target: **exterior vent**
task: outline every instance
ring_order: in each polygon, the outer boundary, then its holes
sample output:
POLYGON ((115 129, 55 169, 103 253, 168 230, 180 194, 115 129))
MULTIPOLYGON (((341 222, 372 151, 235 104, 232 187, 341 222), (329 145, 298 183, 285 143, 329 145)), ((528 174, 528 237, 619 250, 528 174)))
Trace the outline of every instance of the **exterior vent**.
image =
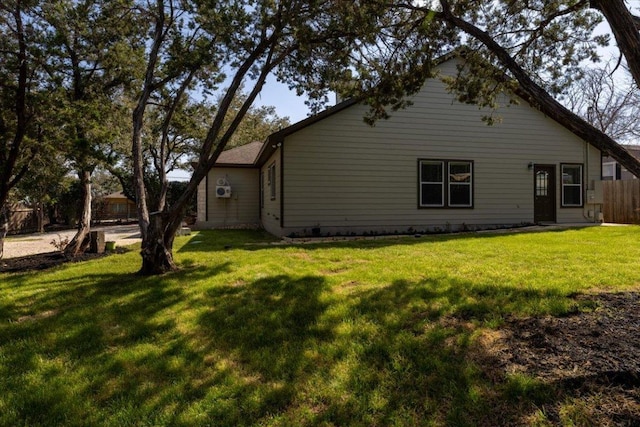
POLYGON ((231 187, 227 185, 217 185, 216 188, 216 197, 219 198, 230 198, 231 196, 231 187))

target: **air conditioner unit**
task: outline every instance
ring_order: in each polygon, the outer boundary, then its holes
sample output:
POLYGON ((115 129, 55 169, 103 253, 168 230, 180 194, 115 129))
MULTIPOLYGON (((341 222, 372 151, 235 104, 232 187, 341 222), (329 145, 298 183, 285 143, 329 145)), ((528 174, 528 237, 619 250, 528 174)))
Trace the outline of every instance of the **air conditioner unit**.
POLYGON ((216 188, 216 197, 219 198, 230 198, 231 196, 231 187, 227 185, 217 185, 216 188))

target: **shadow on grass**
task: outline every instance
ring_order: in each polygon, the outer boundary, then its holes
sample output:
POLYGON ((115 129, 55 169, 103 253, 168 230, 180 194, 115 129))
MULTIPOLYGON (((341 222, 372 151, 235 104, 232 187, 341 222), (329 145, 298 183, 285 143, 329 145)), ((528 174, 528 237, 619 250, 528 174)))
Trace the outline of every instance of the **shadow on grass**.
MULTIPOLYGON (((351 364, 345 376, 346 395, 329 403, 315 419, 313 425, 346 425, 360 419, 363 425, 425 425, 476 426, 512 425, 532 408, 531 402, 539 403, 553 397, 547 386, 541 385, 539 390, 509 388, 507 379, 503 375, 493 383, 486 375, 480 363, 498 363, 493 357, 474 344, 474 328, 469 322, 497 315, 495 308, 476 298, 468 283, 442 283, 437 280, 427 280, 417 283, 400 280, 385 288, 355 293, 352 298, 356 301, 350 309, 355 323, 362 326, 354 328, 345 345, 359 349, 355 364, 351 364), (524 406, 519 404, 526 397, 524 406)), ((505 290, 479 291, 499 294, 505 290)))
POLYGON ((353 290, 348 297, 337 296, 322 276, 266 276, 246 283, 190 289, 189 283, 230 268, 227 263, 210 268, 198 267, 159 278, 98 274, 42 292, 7 309, 13 321, 0 323, 0 388, 6 391, 0 399, 0 425, 311 425, 507 425, 516 423, 538 406, 558 397, 549 386, 488 377, 482 364, 498 363, 474 343, 474 329, 467 323, 502 314, 497 304, 525 298, 550 299, 551 294, 495 288, 472 288, 470 284, 431 278, 419 282, 397 281, 383 288, 353 290), (34 313, 26 317, 10 313, 29 303, 34 313))
MULTIPOLYGON (((203 230, 195 233, 176 253, 202 252, 206 252, 214 250, 224 250, 242 248, 248 248, 255 244, 262 244, 267 245, 273 242, 278 242, 280 239, 270 234, 263 230, 203 230)), ((270 247, 268 246, 257 246, 260 247, 270 247)))
POLYGON ((444 242, 462 240, 485 240, 499 238, 515 234, 520 235, 528 235, 544 233, 563 233, 582 229, 586 227, 570 227, 558 229, 526 229, 500 230, 477 232, 468 232, 435 234, 397 235, 384 235, 364 237, 358 240, 341 240, 338 236, 336 241, 311 241, 287 244, 282 244, 280 239, 264 231, 246 230, 201 230, 176 252, 183 254, 189 253, 234 250, 259 251, 276 247, 283 248, 294 246, 300 246, 308 250, 334 248, 346 248, 355 247, 359 249, 375 249, 392 246, 407 246, 431 242, 444 242))

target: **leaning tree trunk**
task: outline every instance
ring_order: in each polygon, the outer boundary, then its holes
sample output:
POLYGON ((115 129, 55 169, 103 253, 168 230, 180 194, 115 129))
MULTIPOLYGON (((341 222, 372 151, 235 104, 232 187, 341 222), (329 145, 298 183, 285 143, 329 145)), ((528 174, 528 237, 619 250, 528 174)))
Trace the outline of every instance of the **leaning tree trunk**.
POLYGON ((82 185, 82 193, 83 197, 82 204, 82 209, 77 233, 65 248, 65 255, 72 256, 76 256, 81 253, 82 253, 89 247, 90 241, 91 201, 92 203, 91 186, 91 171, 85 170, 80 173, 80 177, 82 185))
POLYGON ((176 232, 181 222, 181 217, 178 212, 171 211, 151 215, 146 238, 147 239, 143 239, 141 252, 142 264, 139 274, 144 275, 157 275, 177 270, 177 266, 174 262, 172 248, 176 232))
POLYGON ((4 252, 4 243, 6 236, 8 232, 9 224, 9 218, 8 211, 5 204, 1 204, 0 207, 0 259, 2 259, 4 252))
POLYGON ((640 86, 640 34, 637 25, 638 18, 633 16, 630 12, 624 0, 591 0, 591 7, 600 10, 605 17, 615 37, 618 47, 625 58, 630 72, 637 85, 640 86))

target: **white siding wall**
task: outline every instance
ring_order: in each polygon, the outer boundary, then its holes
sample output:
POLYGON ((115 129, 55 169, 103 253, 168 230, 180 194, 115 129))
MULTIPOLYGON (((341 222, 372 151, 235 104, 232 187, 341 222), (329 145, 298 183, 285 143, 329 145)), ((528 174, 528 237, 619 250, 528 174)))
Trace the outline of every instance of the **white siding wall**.
POLYGON ((281 190, 281 172, 280 149, 277 149, 261 169, 264 178, 264 206, 262 209, 261 219, 263 227, 269 232, 275 235, 281 235, 282 231, 280 225, 281 190), (274 183, 270 184, 275 186, 275 198, 271 199, 271 188, 269 182, 269 166, 275 165, 276 178, 274 183))
POLYGON ((270 217, 262 217, 265 228, 275 234, 308 233, 311 227, 320 225, 322 232, 406 232, 410 227, 415 230, 480 225, 508 225, 533 222, 533 171, 526 166, 531 162, 556 165, 557 222, 584 222, 587 208, 561 208, 561 163, 581 163, 585 165, 585 189, 593 179, 600 179, 600 153, 554 121, 528 106, 523 100, 520 105, 501 108, 498 113, 503 122, 489 127, 480 118, 487 113, 476 106, 457 103, 438 80, 430 80, 408 109, 392 113, 392 119, 377 122, 375 127, 370 127, 361 120, 368 109, 363 106, 352 106, 287 137, 283 144, 284 166, 284 229, 266 227, 270 217), (474 209, 418 209, 418 159, 470 160, 474 162, 474 209))
POLYGON ((208 179, 207 198, 208 207, 203 200, 205 181, 200 184, 198 195, 198 228, 219 228, 245 226, 253 227, 259 225, 259 201, 258 170, 249 168, 214 168, 209 172, 208 179), (217 198, 215 192, 218 178, 225 178, 230 184, 232 191, 232 198, 217 198), (207 216, 207 206, 208 208, 208 219, 207 216))

